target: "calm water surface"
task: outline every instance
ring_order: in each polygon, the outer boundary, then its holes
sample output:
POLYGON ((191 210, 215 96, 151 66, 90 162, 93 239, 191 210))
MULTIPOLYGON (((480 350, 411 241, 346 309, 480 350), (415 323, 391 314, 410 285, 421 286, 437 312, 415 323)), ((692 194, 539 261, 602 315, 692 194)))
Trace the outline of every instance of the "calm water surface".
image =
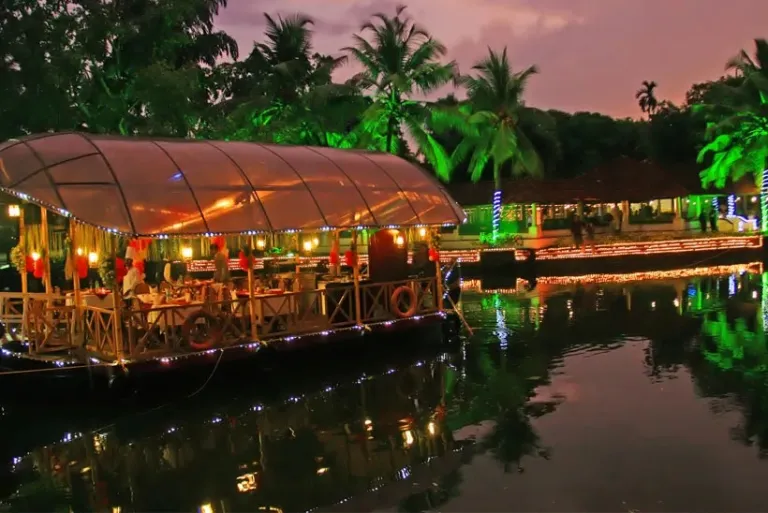
POLYGON ((532 292, 465 291, 463 309, 475 332, 454 351, 382 365, 376 375, 351 376, 334 386, 324 382, 302 396, 286 390, 282 398, 261 402, 256 392, 245 390, 220 392, 216 401, 191 401, 182 408, 172 406, 90 430, 67 431, 78 423, 58 420, 54 430, 42 416, 4 422, 52 428, 14 439, 12 472, 1 475, 2 511, 198 511, 202 513, 248 511, 767 511, 768 463, 768 349, 765 336, 768 288, 765 276, 744 274, 668 281, 580 285, 539 284, 532 292))

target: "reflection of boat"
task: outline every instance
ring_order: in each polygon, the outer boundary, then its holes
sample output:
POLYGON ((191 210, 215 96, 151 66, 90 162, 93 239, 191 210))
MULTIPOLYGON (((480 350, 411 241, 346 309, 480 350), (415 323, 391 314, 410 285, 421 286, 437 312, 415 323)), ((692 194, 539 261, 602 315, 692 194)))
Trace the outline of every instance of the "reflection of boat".
MULTIPOLYGON (((39 480, 54 483, 72 498, 66 506, 78 509, 155 511, 159 510, 254 511, 264 507, 286 511, 306 511, 317 506, 334 504, 350 496, 365 494, 370 488, 401 480, 405 472, 430 458, 453 452, 455 442, 445 427, 441 405, 444 365, 437 359, 394 372, 386 372, 376 377, 356 378, 350 383, 302 397, 289 397, 284 403, 270 407, 241 401, 224 408, 213 406, 205 418, 175 413, 171 422, 142 427, 143 419, 97 432, 65 433, 58 442, 13 459, 17 481, 34 467, 40 473, 39 480)), ((21 505, 20 496, 12 500, 21 505)))

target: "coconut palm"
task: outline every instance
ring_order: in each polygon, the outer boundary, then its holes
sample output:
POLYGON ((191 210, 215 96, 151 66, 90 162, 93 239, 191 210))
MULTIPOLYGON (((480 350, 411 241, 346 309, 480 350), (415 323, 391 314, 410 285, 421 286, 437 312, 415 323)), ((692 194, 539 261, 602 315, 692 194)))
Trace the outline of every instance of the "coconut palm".
MULTIPOLYGON (((755 57, 751 58, 743 49, 738 56, 728 62, 727 69, 744 77, 741 85, 718 84, 711 104, 698 106, 697 110, 705 115, 708 121, 707 138, 710 142, 703 147, 698 156, 698 162, 708 164, 701 176, 704 185, 714 184, 718 187, 723 187, 728 180, 737 180, 751 173, 760 187, 764 172, 768 163, 768 43, 763 39, 755 41, 755 57)), ((768 225, 768 212, 764 211, 762 227, 768 225)))
POLYGON ((394 18, 382 13, 374 14, 372 20, 362 26, 360 35, 354 35, 355 45, 343 49, 363 66, 363 71, 353 78, 353 82, 373 93, 373 103, 365 112, 359 129, 364 145, 391 153, 397 153, 402 146, 401 134, 404 129, 416 143, 427 161, 434 166, 440 176, 447 177, 451 160, 442 147, 427 130, 427 123, 431 115, 430 107, 424 102, 413 99, 416 94, 427 94, 456 78, 456 63, 443 63, 439 61, 446 53, 446 48, 404 13, 406 6, 398 6, 394 18))
POLYGON ((479 181, 487 164, 491 164, 493 168, 494 189, 493 214, 493 241, 498 237, 501 204, 499 200, 502 186, 502 169, 510 169, 513 175, 524 175, 541 176, 543 167, 541 159, 529 138, 521 128, 521 117, 535 114, 532 110, 525 108, 523 97, 528 80, 538 71, 534 65, 519 72, 514 72, 508 60, 506 47, 500 54, 489 48, 489 55, 473 67, 476 72, 476 76, 461 76, 458 82, 467 89, 468 99, 459 109, 463 115, 457 128, 462 132, 464 136, 452 155, 452 166, 469 160, 468 170, 473 181, 479 181))
POLYGON ((655 90, 658 84, 654 81, 642 81, 642 87, 636 93, 635 97, 638 101, 638 104, 644 114, 647 114, 650 119, 658 108, 659 104, 655 96, 655 90))

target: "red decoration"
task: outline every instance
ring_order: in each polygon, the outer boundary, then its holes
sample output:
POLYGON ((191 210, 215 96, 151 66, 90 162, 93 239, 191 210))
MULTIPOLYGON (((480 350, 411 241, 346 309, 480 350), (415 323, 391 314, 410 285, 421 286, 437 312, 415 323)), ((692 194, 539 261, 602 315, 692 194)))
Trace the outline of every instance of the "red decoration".
POLYGON ((241 270, 246 271, 248 270, 249 266, 249 261, 250 259, 246 256, 245 252, 241 250, 239 253, 239 266, 241 270))
POLYGON ((42 257, 35 261, 34 262, 34 267, 33 276, 39 279, 44 277, 45 271, 45 263, 42 257))
POLYGON ((83 279, 87 278, 89 269, 89 265, 87 257, 82 255, 78 255, 76 259, 76 269, 79 279, 83 279))
POLYGON ((138 260, 140 261, 135 261, 133 265, 138 270, 141 275, 145 274, 145 262, 142 260, 138 260))
POLYGON ((121 257, 117 257, 115 261, 115 277, 118 283, 122 283, 123 279, 127 273, 127 270, 125 266, 125 262, 121 257))
POLYGON ((212 243, 216 245, 220 250, 224 248, 226 245, 226 239, 222 236, 218 236, 213 239, 212 243))
POLYGON ((347 250, 345 253, 345 261, 346 265, 350 267, 354 267, 357 263, 358 260, 357 253, 351 250, 347 250))
POLYGON ((29 272, 34 272, 35 265, 35 261, 32 257, 28 255, 26 258, 26 270, 29 274, 29 272))
POLYGON ((432 248, 430 248, 428 252, 430 262, 438 262, 439 260, 439 253, 436 249, 432 248))

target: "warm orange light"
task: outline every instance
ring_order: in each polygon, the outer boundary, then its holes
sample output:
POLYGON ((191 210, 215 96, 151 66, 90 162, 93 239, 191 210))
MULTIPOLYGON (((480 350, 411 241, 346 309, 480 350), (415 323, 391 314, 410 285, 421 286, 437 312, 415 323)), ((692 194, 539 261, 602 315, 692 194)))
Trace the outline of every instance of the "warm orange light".
POLYGON ((319 239, 316 237, 312 239, 312 243, 314 247, 317 247, 319 244, 319 239))
POLYGON ((40 259, 40 254, 37 252, 33 252, 32 251, 31 256, 34 262, 40 259))
POLYGON ((76 253, 78 256, 82 256, 83 254, 83 249, 81 248, 77 248, 76 251, 76 253))
POLYGON ((266 243, 264 239, 259 239, 256 241, 256 245, 259 250, 263 250, 265 247, 266 243))
POLYGON ((181 253, 182 257, 184 260, 188 260, 192 259, 193 255, 193 250, 191 247, 187 246, 181 249, 181 253))
POLYGON ((396 245, 399 247, 403 247, 405 243, 405 240, 403 236, 402 235, 398 235, 395 240, 396 245))
POLYGON ((9 205, 8 208, 8 213, 9 217, 15 218, 20 217, 21 212, 20 210, 20 206, 18 205, 9 205))
POLYGON ((303 247, 305 251, 309 252, 313 249, 313 245, 312 241, 308 240, 307 240, 303 242, 303 247))
POLYGON ((427 232, 426 228, 423 227, 419 229, 419 233, 420 237, 424 238, 425 237, 427 232))
POLYGON ((88 259, 89 263, 93 265, 97 263, 98 261, 98 253, 94 252, 90 252, 88 256, 88 259))

